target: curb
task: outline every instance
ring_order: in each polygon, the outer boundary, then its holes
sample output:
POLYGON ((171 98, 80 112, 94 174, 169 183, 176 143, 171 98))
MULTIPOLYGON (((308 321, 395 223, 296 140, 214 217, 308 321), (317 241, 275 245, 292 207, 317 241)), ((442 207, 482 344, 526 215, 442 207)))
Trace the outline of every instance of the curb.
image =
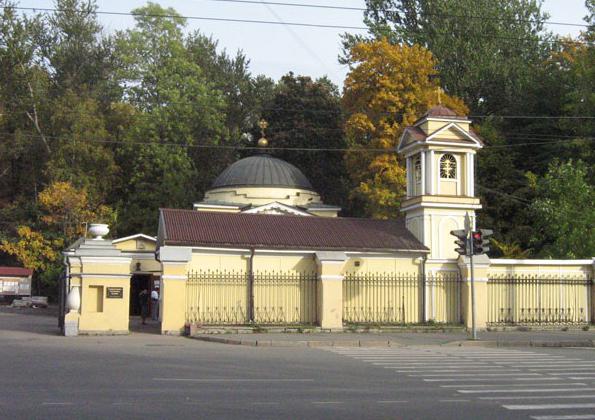
POLYGON ((232 345, 240 345, 258 347, 289 347, 310 348, 333 347, 403 347, 404 345, 394 341, 386 340, 318 340, 299 341, 285 340, 258 340, 246 339, 242 340, 238 339, 207 336, 193 336, 189 338, 201 341, 232 345))

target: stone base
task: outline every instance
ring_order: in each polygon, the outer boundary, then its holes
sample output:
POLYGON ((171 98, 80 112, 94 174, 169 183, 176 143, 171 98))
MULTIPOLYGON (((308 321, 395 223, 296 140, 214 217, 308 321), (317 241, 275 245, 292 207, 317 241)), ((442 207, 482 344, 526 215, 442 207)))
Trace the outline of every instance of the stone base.
POLYGON ((65 320, 64 325, 64 336, 68 337, 77 336, 79 335, 78 320, 65 320))

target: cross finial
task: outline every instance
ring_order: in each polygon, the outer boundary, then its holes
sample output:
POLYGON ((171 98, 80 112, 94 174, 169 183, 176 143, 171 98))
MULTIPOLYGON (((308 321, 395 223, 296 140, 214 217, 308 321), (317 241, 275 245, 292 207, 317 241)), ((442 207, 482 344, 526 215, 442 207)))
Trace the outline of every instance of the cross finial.
POLYGON ((258 141, 258 145, 261 147, 265 147, 268 146, 268 141, 265 136, 265 131, 267 127, 268 129, 268 123, 265 119, 261 119, 258 124, 261 130, 261 137, 258 141))
POLYGON ((439 105, 442 105, 441 98, 441 94, 445 92, 444 91, 439 85, 436 90, 437 94, 438 102, 439 105))

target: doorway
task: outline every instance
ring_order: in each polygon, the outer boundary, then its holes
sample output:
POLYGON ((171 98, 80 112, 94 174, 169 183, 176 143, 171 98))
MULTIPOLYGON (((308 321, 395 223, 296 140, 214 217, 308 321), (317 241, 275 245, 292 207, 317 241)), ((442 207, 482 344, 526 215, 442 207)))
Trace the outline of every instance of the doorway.
POLYGON ((151 282, 151 275, 141 274, 134 274, 131 279, 130 296, 130 316, 140 316, 141 312, 141 308, 139 296, 140 292, 145 288, 150 294, 152 285, 151 282))

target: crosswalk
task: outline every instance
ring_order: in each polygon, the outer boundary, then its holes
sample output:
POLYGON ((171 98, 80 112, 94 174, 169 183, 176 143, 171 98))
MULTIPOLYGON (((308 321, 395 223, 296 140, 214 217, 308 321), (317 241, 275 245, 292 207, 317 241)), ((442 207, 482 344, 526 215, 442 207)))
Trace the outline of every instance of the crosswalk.
POLYGON ((536 420, 580 420, 595 419, 595 362, 567 355, 548 354, 544 352, 512 349, 471 347, 429 347, 363 348, 337 347, 328 350, 381 368, 388 369, 399 375, 405 375, 425 383, 455 392, 463 398, 470 398, 476 401, 493 402, 508 410, 518 413, 526 413, 529 418, 536 420))

